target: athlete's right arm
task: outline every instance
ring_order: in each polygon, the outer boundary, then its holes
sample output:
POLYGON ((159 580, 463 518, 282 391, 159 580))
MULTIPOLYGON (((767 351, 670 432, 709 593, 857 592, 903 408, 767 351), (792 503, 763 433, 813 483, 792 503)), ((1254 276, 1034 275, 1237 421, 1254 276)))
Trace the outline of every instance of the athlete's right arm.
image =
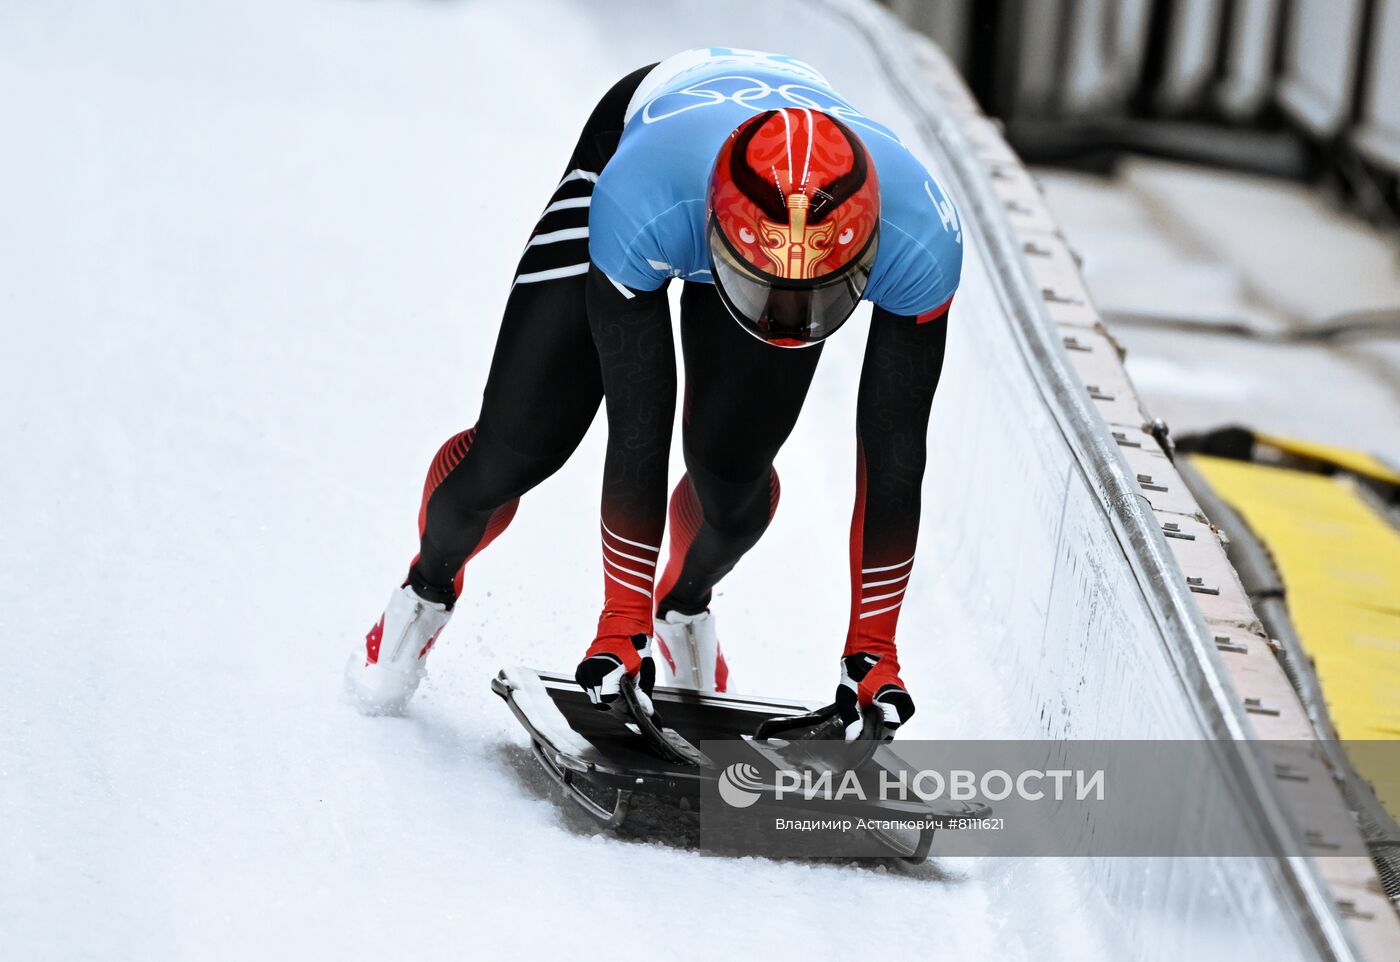
POLYGON ((644 191, 632 158, 624 144, 603 169, 591 198, 589 232, 590 267, 586 285, 587 308, 604 389, 608 429, 601 516, 605 601, 590 656, 611 656, 635 674, 648 658, 637 643, 652 633, 652 592, 666 509, 668 463, 676 389, 676 369, 666 285, 669 281, 669 262, 660 240, 661 219, 654 211, 670 207, 664 199, 644 191))
POLYGON ((658 552, 665 521, 668 463, 676 393, 676 368, 668 297, 665 284, 653 291, 636 291, 615 283, 595 264, 590 267, 586 289, 587 309, 597 351, 605 397, 608 433, 601 508, 605 598, 595 646, 617 647, 624 662, 632 659, 630 638, 652 632, 652 596, 658 552))

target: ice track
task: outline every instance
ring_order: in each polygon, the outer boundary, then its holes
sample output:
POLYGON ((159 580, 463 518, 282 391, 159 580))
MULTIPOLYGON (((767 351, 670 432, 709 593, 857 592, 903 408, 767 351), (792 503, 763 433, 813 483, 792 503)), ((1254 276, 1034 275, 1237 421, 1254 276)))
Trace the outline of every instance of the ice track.
MULTIPOLYGON (((22 959, 554 958, 616 938, 664 958, 918 955, 946 959, 1121 959, 1126 945, 1101 925, 1102 896, 1064 862, 955 859, 909 874, 866 866, 704 858, 684 850, 685 832, 665 821, 619 840, 589 833, 545 789, 514 723, 486 685, 501 665, 570 666, 590 636, 600 588, 596 522, 602 423, 560 474, 527 497, 510 532, 470 567, 468 592, 408 718, 364 720, 339 701, 339 669, 412 556, 422 473, 441 440, 472 423, 510 277, 521 247, 595 98, 623 73, 686 47, 715 44, 785 50, 814 62, 865 111, 912 137, 913 120, 844 19, 811 4, 349 0, 207 0, 203 3, 12 0, 0 7, 0 181, 7 189, 0 229, 0 633, 6 651, 0 729, 0 958, 22 959)), ((854 389, 864 337, 855 330, 830 344, 807 410, 779 462, 785 499, 771 530, 725 585, 715 606, 738 690, 820 699, 831 689, 846 619, 846 542, 854 472, 854 389)), ((961 543, 947 524, 979 482, 958 476, 975 407, 957 400, 979 377, 972 314, 956 317, 947 395, 937 402, 923 546, 900 632, 908 677, 921 707, 910 736, 977 737, 1028 733, 994 661, 996 636, 972 611, 961 543)))

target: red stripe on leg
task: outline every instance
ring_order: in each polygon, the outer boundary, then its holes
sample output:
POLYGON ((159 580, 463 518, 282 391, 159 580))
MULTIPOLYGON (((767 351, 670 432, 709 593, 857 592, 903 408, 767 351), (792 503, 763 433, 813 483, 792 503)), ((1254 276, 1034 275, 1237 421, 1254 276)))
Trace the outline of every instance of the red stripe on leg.
MULTIPOLYGON (((462 461, 473 445, 477 432, 476 427, 472 427, 451 437, 440 447, 431 464, 425 481, 418 520, 419 535, 421 540, 425 530, 428 505, 432 496, 450 474, 462 461)), ((463 589, 465 565, 496 539, 507 527, 515 515, 520 500, 516 498, 497 509, 488 520, 483 537, 453 577, 454 596, 460 597, 463 589)), ((410 572, 419 560, 417 555, 410 564, 410 572)))
POLYGON ((467 560, 469 561, 480 553, 505 531, 513 519, 519 506, 519 498, 515 498, 498 508, 491 516, 480 541, 467 560))
POLYGON ((453 581, 455 597, 460 597, 463 589, 465 568, 468 563, 484 550, 505 531, 513 519, 519 506, 519 498, 515 498, 500 507, 489 518, 481 539, 455 575, 453 581))
POLYGON ((703 523, 703 513, 688 474, 682 477, 673 491, 669 507, 669 521, 670 535, 667 565, 657 586, 654 599, 658 602, 669 594, 678 582, 683 569, 685 558, 703 523))
POLYGON ((440 447, 431 464, 425 482, 420 506, 419 521, 419 531, 420 539, 425 529, 427 508, 430 498, 451 472, 462 460, 470 449, 475 438, 477 428, 473 427, 459 433, 450 438, 440 447))

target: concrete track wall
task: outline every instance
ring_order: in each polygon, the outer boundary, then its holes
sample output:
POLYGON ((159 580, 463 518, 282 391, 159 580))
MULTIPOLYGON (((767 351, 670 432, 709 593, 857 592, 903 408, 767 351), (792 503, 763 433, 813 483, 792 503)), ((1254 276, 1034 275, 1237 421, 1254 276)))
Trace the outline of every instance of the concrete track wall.
MULTIPOLYGON (((1145 418, 1032 180, 937 50, 875 7, 832 3, 872 43, 882 46, 891 80, 923 124, 918 145, 960 205, 967 256, 954 316, 954 338, 973 338, 977 364, 948 370, 930 445, 938 455, 931 483, 940 494, 928 524, 951 541, 958 588, 993 634, 1007 701, 1023 724, 1015 736, 1030 738, 1221 739, 1217 783, 1186 788, 1183 793, 1224 792, 1239 812, 1238 824, 1220 830, 1247 833, 1291 851, 1303 850, 1272 780, 1245 740, 1255 734, 1214 642, 1214 635, 1143 491, 1143 458, 1162 476, 1172 473, 1167 458, 1143 426, 1145 418), (1094 354, 1100 377, 1091 388, 1076 372, 1065 346, 1077 354, 1094 354), (1077 297, 1054 294, 1073 286, 1077 297)), ((1078 859, 1071 870, 1098 896, 1116 938, 1138 958, 1352 958, 1354 949, 1315 860, 1298 859, 1078 859)), ((1188 520, 1202 518, 1190 499, 1176 509, 1188 520)), ((1234 621, 1254 625, 1248 606, 1234 621)))

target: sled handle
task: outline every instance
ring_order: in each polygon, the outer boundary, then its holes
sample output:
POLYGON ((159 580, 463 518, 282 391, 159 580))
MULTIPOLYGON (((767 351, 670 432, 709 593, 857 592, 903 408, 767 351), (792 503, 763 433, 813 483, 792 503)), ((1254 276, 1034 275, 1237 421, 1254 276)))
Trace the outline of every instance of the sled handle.
POLYGON ((634 725, 653 753, 672 764, 696 767, 706 764, 708 760, 691 745, 673 731, 669 735, 663 727, 663 723, 653 704, 653 713, 649 715, 640 702, 636 683, 628 676, 624 676, 620 684, 621 700, 614 703, 614 710, 619 711, 625 721, 634 725))
POLYGON ((562 768, 555 763, 538 740, 531 739, 532 751, 537 761, 546 772, 564 791, 566 796, 606 828, 616 828, 623 824, 630 810, 631 791, 621 789, 617 790, 614 807, 610 810, 599 804, 582 792, 574 782, 572 772, 562 768))

